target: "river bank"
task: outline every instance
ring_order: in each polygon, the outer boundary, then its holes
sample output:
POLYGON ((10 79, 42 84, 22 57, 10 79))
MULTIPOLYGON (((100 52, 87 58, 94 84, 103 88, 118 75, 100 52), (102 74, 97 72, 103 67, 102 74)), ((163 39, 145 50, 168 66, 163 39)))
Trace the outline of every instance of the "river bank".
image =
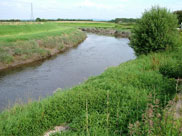
POLYGON ((58 90, 54 95, 42 100, 38 102, 31 102, 25 105, 18 105, 11 109, 3 111, 0 115, 0 133, 2 136, 9 135, 30 135, 35 136, 44 134, 48 130, 65 123, 70 129, 67 131, 62 133, 61 135, 84 135, 89 133, 91 135, 113 135, 111 134, 119 135, 128 133, 128 127, 130 123, 133 123, 140 119, 142 115, 145 111, 149 102, 159 99, 162 106, 166 105, 169 100, 173 98, 176 92, 176 80, 168 77, 164 74, 162 74, 161 67, 167 64, 171 66, 178 64, 181 60, 181 47, 179 50, 167 51, 159 53, 153 53, 146 56, 145 55, 141 56, 134 60, 124 63, 117 67, 113 67, 108 69, 99 76, 90 78, 89 80, 71 89, 65 90, 58 90), (152 94, 153 97, 148 98, 152 94))
POLYGON ((95 34, 87 34, 87 38, 78 46, 74 47, 55 56, 50 58, 43 61, 39 61, 28 65, 17 68, 7 70, 0 73, 0 112, 8 107, 12 107, 16 103, 22 102, 23 103, 27 103, 30 99, 35 100, 39 100, 40 96, 42 98, 52 95, 57 88, 61 88, 63 89, 70 88, 86 80, 91 76, 95 76, 101 74, 107 67, 116 66, 129 60, 135 59, 135 55, 133 49, 128 45, 129 41, 127 38, 117 38, 109 36, 103 36, 95 34))
MULTIPOLYGON (((89 78, 87 81, 72 88, 63 90, 59 88, 53 95, 39 101, 29 102, 28 104, 16 105, 12 108, 3 111, 0 115, 0 135, 5 136, 9 135, 22 136, 26 135, 35 136, 42 135, 56 126, 65 126, 69 128, 67 131, 61 133, 62 136, 77 135, 81 136, 90 135, 129 135, 129 125, 142 120, 144 114, 149 106, 148 104, 158 101, 157 102, 161 109, 167 105, 169 100, 172 100, 177 92, 176 85, 177 87, 176 76, 182 75, 181 67, 182 49, 182 44, 176 49, 168 49, 162 52, 155 53, 151 53, 147 55, 141 55, 136 59, 122 64, 118 66, 109 68, 99 76, 89 78)), ((49 47, 54 44, 48 44, 49 47)), ((150 125, 151 121, 146 123, 150 125)), ((98 65, 99 61, 95 64, 98 65)), ((86 68, 82 70, 88 70, 86 68)))
POLYGON ((130 34, 130 29, 134 26, 130 24, 123 24, 119 25, 114 23, 102 22, 47 22, 35 23, 37 22, 25 23, 19 23, 8 23, 0 24, 0 30, 1 28, 0 35, 0 71, 17 67, 37 61, 43 60, 57 54, 57 53, 65 51, 65 49, 72 47, 79 44, 86 38, 86 34, 83 32, 88 32, 105 35, 110 35, 112 36, 128 38, 130 34), (78 30, 79 27, 82 31, 78 30))
POLYGON ((123 38, 129 38, 131 34, 132 33, 128 30, 117 30, 113 29, 109 28, 111 29, 107 28, 80 28, 82 31, 92 33, 103 35, 107 35, 112 36, 123 38))
MULTIPOLYGON (((62 33, 59 37, 59 35, 54 36, 44 37, 40 39, 35 39, 23 41, 19 41, 13 42, 4 43, 5 46, 4 47, 0 46, 1 53, 2 52, 3 52, 1 55, 0 67, 0 71, 1 71, 12 68, 21 66, 27 64, 32 63, 36 61, 40 61, 50 57, 56 55, 61 52, 63 52, 67 49, 78 45, 83 41, 86 39, 86 34, 83 32, 75 29, 70 32, 60 32, 62 33), (3 55, 4 53, 4 57, 3 55)), ((2 42, 1 45, 3 44, 2 42)))

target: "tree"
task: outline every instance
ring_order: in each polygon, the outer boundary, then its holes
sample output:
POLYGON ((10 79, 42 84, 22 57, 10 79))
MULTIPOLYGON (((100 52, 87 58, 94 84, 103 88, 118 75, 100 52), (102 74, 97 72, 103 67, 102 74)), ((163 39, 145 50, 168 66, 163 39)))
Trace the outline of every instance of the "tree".
POLYGON ((142 18, 139 20, 137 22, 135 26, 132 31, 130 46, 134 49, 137 56, 143 54, 147 54, 151 52, 155 52, 159 51, 164 50, 168 47, 175 47, 178 43, 178 36, 177 25, 178 21, 176 15, 175 15, 165 8, 161 8, 157 6, 158 7, 152 7, 149 11, 145 11, 143 14, 142 18))
POLYGON ((41 19, 40 18, 36 18, 36 22, 41 22, 41 19))
POLYGON ((174 14, 176 14, 178 19, 178 23, 181 24, 182 22, 182 10, 177 10, 179 11, 175 11, 174 14))

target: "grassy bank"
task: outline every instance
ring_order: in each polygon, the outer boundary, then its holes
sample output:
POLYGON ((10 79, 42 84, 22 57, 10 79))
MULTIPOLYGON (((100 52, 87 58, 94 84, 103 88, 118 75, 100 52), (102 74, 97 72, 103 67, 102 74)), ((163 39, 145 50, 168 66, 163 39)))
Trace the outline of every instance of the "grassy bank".
MULTIPOLYGON (((32 102, 25 105, 17 105, 10 109, 3 111, 0 115, 0 135, 5 136, 34 136, 43 135, 47 130, 51 129, 55 126, 64 125, 69 126, 70 129, 60 134, 64 136, 85 135, 127 135, 130 133, 129 129, 129 125, 142 120, 142 114, 145 113, 149 103, 155 104, 156 100, 159 100, 158 106, 162 109, 167 104, 169 100, 173 99, 176 93, 176 79, 174 78, 182 77, 182 65, 181 61, 182 55, 182 48, 180 44, 178 49, 165 51, 160 53, 153 53, 146 56, 142 55, 135 60, 122 64, 120 66, 107 69, 104 73, 99 76, 90 78, 90 79, 80 85, 68 90, 58 90, 54 95, 42 100, 38 102, 32 102)), ((36 52, 37 51, 48 54, 56 52, 63 49, 65 47, 57 43, 64 43, 64 45, 72 45, 72 43, 77 43, 80 37, 85 37, 85 34, 78 30, 77 27, 82 27, 81 24, 69 25, 69 23, 65 26, 59 22, 52 24, 45 23, 45 25, 53 25, 45 31, 45 28, 41 28, 35 31, 36 27, 31 30, 26 30, 22 36, 22 32, 4 32, 1 37, 2 47, 0 51, 4 52, 8 49, 6 54, 12 54, 14 48, 18 50, 15 55, 21 58, 22 54, 26 54, 25 49, 27 49, 27 52, 32 51, 30 55, 37 56, 33 53, 41 54, 36 52), (20 56, 16 54, 20 52, 20 56), (18 37, 12 38, 17 35, 18 37)), ((100 26, 106 27, 102 22, 100 26)), ((3 62, 3 64, 8 63, 12 63, 11 62, 3 62)), ((95 27, 93 23, 90 27, 95 27)), ((22 25, 16 27, 22 27, 22 25)))
MULTIPOLYGON (((166 69, 162 71, 162 67, 166 65, 173 66, 178 66, 181 62, 181 53, 182 49, 180 46, 179 49, 172 51, 167 51, 160 53, 154 53, 147 56, 141 56, 134 60, 109 69, 99 76, 91 78, 84 83, 69 90, 59 91, 52 96, 49 97, 38 102, 33 102, 26 105, 18 105, 9 110, 4 111, 0 115, 0 135, 5 136, 10 135, 25 136, 23 135, 34 136, 41 135, 48 130, 58 125, 65 124, 69 126, 69 130, 60 135, 128 135, 128 127, 130 123, 134 123, 138 120, 140 120, 147 107, 147 104, 152 102, 156 99, 160 100, 160 104, 161 108, 167 104, 168 100, 172 99, 176 92, 176 80, 165 74, 166 69)), ((173 73, 179 72, 177 68, 173 73)))
POLYGON ((7 69, 5 68, 13 67, 29 63, 39 60, 44 59, 52 55, 64 50, 69 47, 77 45, 86 38, 86 35, 82 32, 77 29, 80 28, 98 28, 116 30, 129 30, 133 26, 129 24, 117 25, 113 23, 101 22, 66 22, 51 22, 37 23, 32 22, 28 23, 24 22, 12 23, 6 23, 0 24, 0 70, 7 69))
POLYGON ((44 59, 48 57, 56 54, 70 47, 72 47, 79 44, 80 43, 86 38, 86 34, 75 28, 61 27, 56 24, 48 23, 44 23, 46 24, 37 24, 15 25, 0 25, 0 70, 25 64, 44 59))

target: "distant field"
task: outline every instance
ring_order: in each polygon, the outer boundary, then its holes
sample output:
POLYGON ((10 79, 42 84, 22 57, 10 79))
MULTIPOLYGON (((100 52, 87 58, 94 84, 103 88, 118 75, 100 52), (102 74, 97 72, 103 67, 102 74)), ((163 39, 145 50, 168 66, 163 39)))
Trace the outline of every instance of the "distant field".
POLYGON ((0 42, 13 42, 19 40, 25 40, 36 39, 47 36, 51 36, 60 35, 60 32, 64 31, 71 31, 76 28, 96 27, 121 30, 131 29, 133 26, 133 24, 121 24, 121 25, 113 23, 101 22, 75 21, 76 22, 66 21, 59 21, 57 22, 49 22, 39 23, 33 22, 35 23, 29 22, 21 22, 9 23, 8 21, 6 25, 6 23, 0 24, 0 42))
POLYGON ((44 23, 40 24, 28 24, 16 25, 18 24, 12 25, 0 25, 0 42, 14 42, 18 40, 26 40, 35 39, 39 39, 43 37, 50 36, 54 36, 59 35, 63 32, 67 32, 74 31, 72 30, 76 28, 72 28, 62 27, 60 26, 56 23, 44 23))
POLYGON ((128 24, 124 23, 122 24, 118 24, 107 22, 87 22, 89 21, 85 22, 81 21, 83 22, 74 22, 66 21, 68 22, 63 21, 65 22, 57 22, 59 25, 69 27, 77 27, 86 28, 91 27, 104 28, 120 30, 124 30, 133 28, 133 25, 135 24, 128 24))

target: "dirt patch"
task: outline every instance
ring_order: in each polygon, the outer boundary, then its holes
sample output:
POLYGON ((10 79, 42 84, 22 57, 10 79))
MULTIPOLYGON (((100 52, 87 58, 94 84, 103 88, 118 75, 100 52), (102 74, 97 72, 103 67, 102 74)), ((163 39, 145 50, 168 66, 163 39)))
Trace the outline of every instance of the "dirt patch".
POLYGON ((178 95, 178 99, 179 99, 175 105, 175 109, 176 111, 174 115, 176 119, 177 118, 178 119, 182 117, 182 94, 180 94, 178 95))
POLYGON ((44 136, 50 136, 52 134, 56 133, 60 133, 69 129, 69 127, 67 126, 56 126, 54 129, 49 131, 44 134, 44 136))
POLYGON ((174 103, 169 111, 172 111, 174 113, 174 117, 175 119, 179 119, 182 118, 182 79, 178 79, 177 82, 176 88, 179 93, 177 95, 173 101, 174 101, 174 103))

